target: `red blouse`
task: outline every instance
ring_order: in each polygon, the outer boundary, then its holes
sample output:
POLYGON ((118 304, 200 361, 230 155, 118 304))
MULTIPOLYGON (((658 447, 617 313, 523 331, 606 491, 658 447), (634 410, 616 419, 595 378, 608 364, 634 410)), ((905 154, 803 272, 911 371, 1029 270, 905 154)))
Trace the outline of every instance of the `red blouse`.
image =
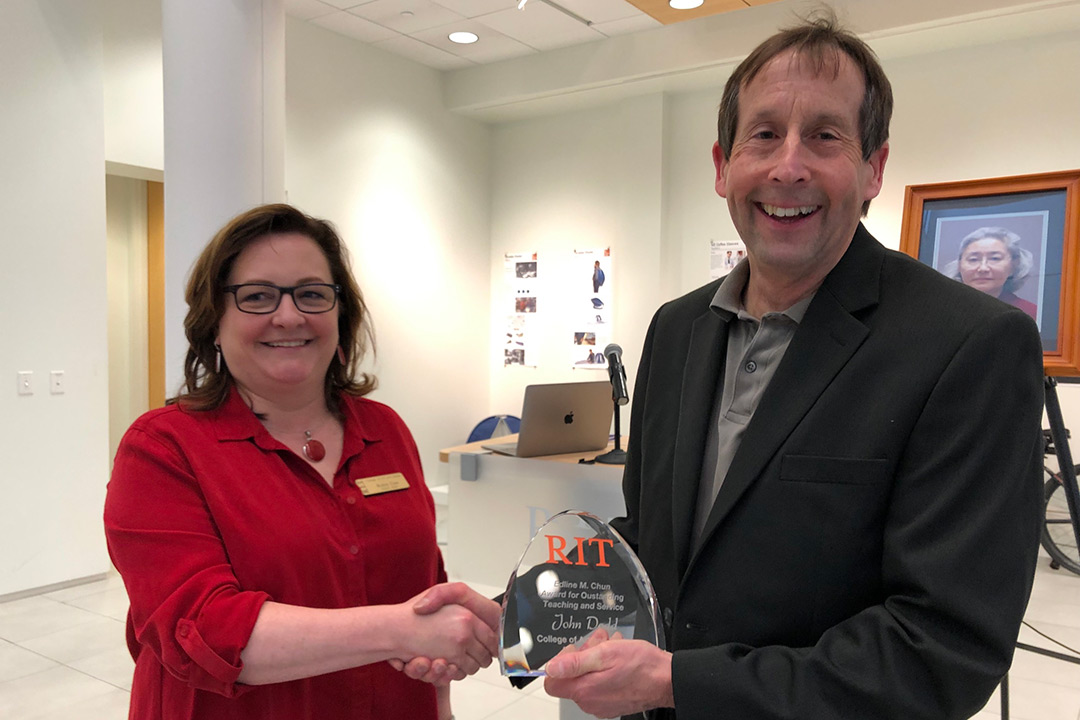
POLYGON ((302 720, 421 719, 437 717, 434 687, 412 680, 382 662, 301 680, 254 687, 236 683, 242 667, 240 657, 264 601, 323 608, 400 603, 446 577, 435 539, 433 500, 425 485, 416 445, 402 420, 387 406, 367 399, 343 398, 344 450, 332 487, 306 462, 272 437, 236 392, 217 411, 184 411, 176 404, 145 414, 132 425, 119 447, 107 495, 104 518, 109 552, 124 580, 131 603, 127 623, 127 644, 136 662, 129 717, 133 720, 302 720), (355 480, 398 472, 406 477, 410 488, 364 497, 355 480))

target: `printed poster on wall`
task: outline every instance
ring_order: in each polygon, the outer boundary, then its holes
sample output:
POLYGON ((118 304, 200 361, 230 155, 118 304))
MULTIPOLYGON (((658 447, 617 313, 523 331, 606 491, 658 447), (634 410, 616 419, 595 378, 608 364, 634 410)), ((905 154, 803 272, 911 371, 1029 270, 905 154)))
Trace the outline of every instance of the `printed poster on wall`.
POLYGON ((536 367, 536 354, 531 346, 530 324, 534 322, 537 311, 538 266, 537 253, 504 253, 504 300, 506 311, 503 343, 501 348, 504 367, 514 365, 536 367))
POLYGON ((569 289, 573 309, 569 318, 569 325, 566 330, 571 364, 575 368, 607 370, 603 350, 609 344, 613 313, 612 305, 614 276, 610 247, 594 249, 575 249, 570 268, 570 276, 558 285, 569 289))
POLYGON ((741 240, 710 240, 710 280, 714 280, 727 275, 746 255, 745 246, 741 240))

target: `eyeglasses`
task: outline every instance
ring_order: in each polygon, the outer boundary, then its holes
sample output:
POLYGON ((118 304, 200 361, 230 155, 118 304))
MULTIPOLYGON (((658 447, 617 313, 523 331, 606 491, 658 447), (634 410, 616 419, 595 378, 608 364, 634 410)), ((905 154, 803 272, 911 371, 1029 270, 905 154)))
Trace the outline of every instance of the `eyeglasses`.
POLYGON ((270 314, 278 309, 283 295, 287 294, 291 296, 298 311, 309 314, 318 314, 328 312, 336 306, 338 295, 342 288, 337 284, 312 283, 288 287, 257 283, 247 283, 223 287, 225 292, 233 294, 237 308, 243 312, 253 314, 270 314))

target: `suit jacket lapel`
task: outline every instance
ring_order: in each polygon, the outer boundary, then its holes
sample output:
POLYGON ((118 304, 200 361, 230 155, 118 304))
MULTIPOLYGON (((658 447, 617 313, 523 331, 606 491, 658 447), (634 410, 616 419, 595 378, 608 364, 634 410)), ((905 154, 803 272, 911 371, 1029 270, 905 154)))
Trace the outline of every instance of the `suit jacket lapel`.
POLYGON ((870 328, 851 314, 877 302, 881 264, 885 251, 860 224, 849 250, 822 284, 795 334, 775 375, 765 391, 741 442, 703 530, 702 547, 738 500, 775 455, 782 444, 866 338, 870 328))
POLYGON ((705 445, 721 368, 726 355, 727 335, 726 322, 710 309, 694 320, 680 398, 679 426, 676 434, 673 471, 673 522, 675 557, 680 575, 686 570, 690 557, 690 544, 705 445))

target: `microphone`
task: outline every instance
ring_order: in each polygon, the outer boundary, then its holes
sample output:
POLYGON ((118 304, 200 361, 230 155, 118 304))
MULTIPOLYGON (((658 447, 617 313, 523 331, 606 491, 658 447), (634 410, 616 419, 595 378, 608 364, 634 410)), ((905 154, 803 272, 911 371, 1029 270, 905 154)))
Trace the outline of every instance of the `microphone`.
POLYGON ((607 361, 609 376, 612 387, 612 398, 618 405, 628 404, 629 398, 626 380, 626 371, 621 359, 622 349, 618 344, 612 343, 605 347, 603 354, 607 361))

